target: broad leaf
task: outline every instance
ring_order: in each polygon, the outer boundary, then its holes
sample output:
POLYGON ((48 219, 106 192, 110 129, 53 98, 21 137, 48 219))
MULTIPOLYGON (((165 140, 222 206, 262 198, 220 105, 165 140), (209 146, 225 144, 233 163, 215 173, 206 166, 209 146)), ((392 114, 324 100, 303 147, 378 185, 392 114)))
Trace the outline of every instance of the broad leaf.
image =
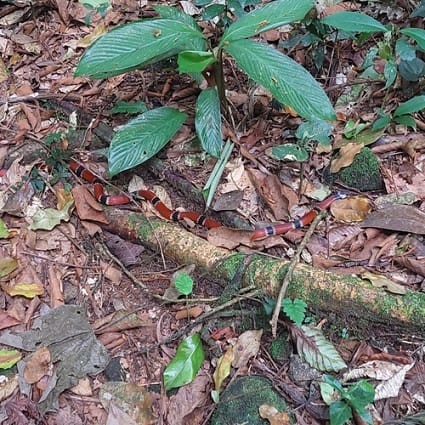
POLYGON ((396 78, 397 74, 397 65, 395 61, 393 60, 389 60, 385 65, 384 72, 384 76, 386 80, 385 89, 389 88, 394 82, 396 78))
POLYGON ((343 12, 338 12, 334 14, 328 16, 320 21, 325 24, 346 32, 386 32, 387 28, 378 21, 371 17, 365 14, 357 12, 352 12, 347 11, 343 12))
POLYGON ((411 60, 400 60, 399 67, 399 71, 401 76, 408 81, 416 82, 423 76, 425 75, 425 63, 421 58, 416 57, 411 60))
POLYGON ((194 334, 181 342, 177 349, 175 356, 166 368, 164 372, 164 383, 166 391, 167 391, 173 388, 177 388, 192 382, 203 362, 205 357, 204 352, 199 334, 194 334))
POLYGON ((187 25, 198 31, 199 27, 194 18, 188 14, 175 7, 163 5, 157 5, 152 8, 159 14, 160 18, 165 19, 169 19, 173 20, 178 21, 187 25))
POLYGON ((309 154, 307 150, 299 144, 290 143, 286 143, 286 144, 274 146, 271 149, 271 155, 274 159, 292 161, 303 162, 307 160, 309 156, 309 154))
POLYGON ((179 293, 186 296, 191 294, 193 290, 194 283, 192 278, 191 277, 191 276, 186 273, 182 272, 178 272, 175 278, 174 283, 174 284, 176 288, 179 293))
POLYGON ((75 76, 87 75, 95 79, 107 78, 133 70, 175 55, 184 50, 197 50, 201 51, 205 49, 205 42, 201 32, 188 25, 176 20, 166 19, 145 21, 138 21, 122 25, 112 30, 101 37, 84 53, 77 67, 75 76))
POLYGON ((425 107, 425 95, 420 95, 414 97, 403 103, 396 109, 394 113, 394 117, 405 115, 420 111, 424 109, 425 107))
POLYGON ((17 362, 21 360, 22 356, 22 355, 18 350, 6 349, 0 349, 0 369, 8 369, 15 365, 17 362))
POLYGON ((112 140, 110 147, 108 156, 109 166, 109 171, 112 176, 130 168, 134 167, 144 162, 152 157, 164 147, 177 131, 186 119, 187 115, 175 109, 167 107, 161 107, 147 112, 130 121, 117 132, 112 140))
POLYGON ((394 122, 396 122, 398 124, 404 125, 404 126, 413 128, 414 129, 418 128, 415 120, 412 116, 408 115, 402 115, 400 116, 394 117, 394 122))
POLYGON ((335 112, 325 92, 308 71, 296 62, 270 46, 249 40, 239 40, 227 44, 225 48, 235 59, 240 67, 249 77, 269 90, 279 102, 291 106, 300 115, 308 119, 319 118, 325 120, 335 120, 335 112))
POLYGON ((348 420, 352 417, 352 413, 351 409, 348 404, 341 400, 340 400, 331 404, 329 408, 330 422, 331 425, 342 425, 346 424, 348 420))
POLYGON ((403 37, 396 41, 395 49, 396 55, 398 55, 399 56, 401 60, 405 60, 408 61, 413 60, 416 56, 416 51, 415 47, 411 45, 405 37, 403 37))
POLYGON ((223 35, 219 46, 224 47, 229 42, 251 37, 268 30, 302 19, 313 6, 312 0, 276 0, 256 9, 239 19, 234 24, 230 25, 223 35))
POLYGON ((425 30, 420 28, 407 28, 400 30, 400 32, 410 37, 416 41, 418 45, 421 49, 425 50, 425 30))
POLYGON ((292 300, 288 298, 284 298, 282 301, 282 305, 281 309, 296 325, 301 326, 303 321, 304 321, 306 308, 307 306, 304 301, 300 299, 296 299, 292 300))
POLYGON ((223 144, 221 128, 220 102, 216 87, 212 87, 202 91, 198 98, 196 103, 195 126, 198 137, 204 150, 214 157, 219 157, 221 153, 223 144))
POLYGON ((304 325, 294 331, 296 336, 298 353, 302 356, 309 365, 321 371, 334 371, 336 372, 346 367, 346 365, 344 361, 331 343, 326 340, 321 330, 317 328, 312 328, 304 325))
POLYGON ((184 51, 179 53, 178 58, 178 69, 180 73, 202 72, 207 66, 215 62, 216 60, 212 52, 198 51, 184 51))

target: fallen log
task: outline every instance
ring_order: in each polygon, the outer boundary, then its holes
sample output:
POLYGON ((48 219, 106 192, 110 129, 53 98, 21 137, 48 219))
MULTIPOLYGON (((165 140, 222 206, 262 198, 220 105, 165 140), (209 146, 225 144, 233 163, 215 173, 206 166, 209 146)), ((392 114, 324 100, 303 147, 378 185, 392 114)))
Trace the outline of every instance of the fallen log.
MULTIPOLYGON (((288 261, 274 259, 258 254, 235 253, 222 248, 217 248, 205 240, 192 234, 177 224, 154 218, 148 218, 141 214, 107 207, 105 212, 110 224, 103 226, 109 231, 129 240, 136 241, 154 251, 162 251, 164 255, 180 264, 195 264, 199 270, 207 272, 209 276, 222 280, 226 283, 230 282, 243 265, 246 265, 241 278, 241 286, 254 285, 263 290, 265 294, 276 298, 289 263, 288 261), (247 262, 247 256, 252 256, 247 262)), ((412 291, 404 295, 391 294, 380 288, 375 288, 369 283, 356 277, 335 274, 300 263, 296 267, 286 294, 287 297, 303 299, 309 307, 335 313, 342 318, 353 316, 362 321, 398 326, 424 331, 425 326, 425 294, 412 291)))

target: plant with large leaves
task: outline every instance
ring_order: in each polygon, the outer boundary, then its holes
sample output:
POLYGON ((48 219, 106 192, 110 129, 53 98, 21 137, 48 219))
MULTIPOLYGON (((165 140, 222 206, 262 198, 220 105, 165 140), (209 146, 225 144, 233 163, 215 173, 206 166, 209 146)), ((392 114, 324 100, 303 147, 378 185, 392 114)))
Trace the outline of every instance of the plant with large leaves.
MULTIPOLYGON (((136 21, 118 27, 105 34, 89 47, 82 57, 75 72, 77 76, 87 75, 95 79, 112 77, 177 55, 179 71, 189 73, 197 79, 208 68, 215 76, 215 83, 201 92, 196 104, 195 129, 203 149, 212 156, 219 158, 222 154, 224 145, 221 130, 221 105, 225 104, 225 89, 222 69, 224 52, 232 56, 240 68, 253 80, 268 89, 278 101, 291 107, 301 116, 307 119, 333 120, 335 116, 333 108, 325 92, 312 76, 299 64, 270 46, 248 39, 268 30, 303 19, 313 5, 312 0, 275 0, 246 14, 225 29, 217 46, 210 48, 198 24, 192 17, 173 7, 156 5, 155 9, 159 15, 158 19, 136 21)), ((114 175, 142 163, 157 153, 172 138, 186 118, 185 114, 173 108, 163 107, 146 112, 129 122, 117 132, 111 144, 108 155, 110 175, 114 175)))

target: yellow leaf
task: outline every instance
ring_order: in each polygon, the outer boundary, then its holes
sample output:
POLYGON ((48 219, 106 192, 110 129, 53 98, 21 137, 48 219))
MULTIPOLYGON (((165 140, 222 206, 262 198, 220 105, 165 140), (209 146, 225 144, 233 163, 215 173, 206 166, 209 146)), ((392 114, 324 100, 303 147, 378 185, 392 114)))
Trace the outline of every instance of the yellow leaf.
POLYGON ((8 369, 10 368, 18 362, 22 357, 21 353, 18 350, 2 349, 0 351, 0 369, 8 369))
POLYGON ((215 391, 219 392, 223 382, 230 374, 231 366, 234 357, 233 350, 233 346, 229 346, 225 354, 219 358, 216 368, 213 375, 215 386, 215 391))
POLYGON ((352 164, 356 155, 362 150, 363 146, 362 144, 353 143, 349 143, 341 148, 339 152, 339 156, 333 160, 332 159, 330 170, 331 173, 335 173, 339 172, 342 168, 346 167, 352 164))
POLYGON ((363 221, 372 209, 369 200, 364 197, 358 196, 356 197, 348 198, 336 201, 331 204, 331 212, 334 217, 341 221, 349 223, 363 221))
POLYGON ((44 295, 44 289, 42 285, 38 283, 18 283, 14 285, 10 285, 2 284, 2 288, 5 292, 11 296, 17 296, 19 295, 31 299, 38 295, 44 295))
POLYGON ((407 293, 406 287, 402 285, 398 284, 393 281, 382 275, 375 274, 370 272, 366 272, 361 275, 362 278, 370 281, 374 287, 383 288, 387 290, 387 291, 391 293, 403 295, 407 293))
POLYGON ((0 278, 2 278, 13 272, 18 266, 18 262, 15 258, 7 257, 0 260, 0 278))
POLYGON ((90 46, 93 42, 103 34, 107 31, 106 30, 104 23, 102 23, 95 28, 94 31, 83 38, 78 42, 78 46, 81 47, 86 47, 90 46))

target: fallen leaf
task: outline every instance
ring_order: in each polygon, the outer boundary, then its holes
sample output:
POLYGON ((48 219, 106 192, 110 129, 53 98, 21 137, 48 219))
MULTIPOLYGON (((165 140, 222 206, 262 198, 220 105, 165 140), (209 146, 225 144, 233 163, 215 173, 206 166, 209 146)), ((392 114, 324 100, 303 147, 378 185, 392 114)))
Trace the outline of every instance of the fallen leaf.
POLYGON ((42 347, 29 356, 26 360, 25 366, 23 371, 25 381, 29 384, 33 384, 37 382, 44 376, 49 374, 51 358, 50 350, 46 347, 42 347))
POLYGON ((15 365, 22 358, 22 354, 17 350, 4 349, 0 349, 0 369, 8 369, 15 365))
POLYGON ((233 349, 234 357, 232 362, 232 366, 238 369, 247 365, 248 362, 252 357, 256 356, 260 348, 260 344, 263 331, 262 329, 258 330, 250 330, 243 333, 239 336, 233 349))
POLYGON ((280 412, 273 406, 268 405, 264 404, 259 407, 259 414, 263 419, 267 419, 270 423, 270 425, 290 425, 291 423, 290 419, 286 412, 280 412))
POLYGON ((0 311, 0 330, 3 329, 14 326, 21 323, 21 321, 11 316, 6 312, 2 311, 0 311))
POLYGON ((375 211, 369 214, 366 218, 360 225, 361 228, 372 227, 389 230, 405 232, 417 234, 425 234, 425 212, 424 212, 413 206, 403 205, 392 205, 394 206, 389 206, 382 210, 375 211))
POLYGON ((338 157, 332 160, 330 170, 331 173, 335 173, 339 172, 342 168, 346 167, 352 164, 356 155, 362 150, 363 146, 362 144, 348 143, 340 149, 338 157))
POLYGON ((364 197, 356 196, 358 197, 352 197, 335 201, 331 205, 330 209, 333 216, 337 219, 346 223, 359 222, 364 220, 367 215, 368 215, 372 208, 368 199, 364 197))
POLYGON ((215 385, 214 390, 213 399, 217 404, 218 400, 218 396, 220 392, 223 381, 230 375, 231 367, 232 363, 234 359, 234 348, 231 346, 229 346, 226 351, 225 354, 218 359, 216 368, 213 374, 214 383, 215 385))
POLYGON ((2 278, 13 272, 18 266, 18 261, 14 258, 11 257, 7 257, 0 260, 0 278, 2 278))
POLYGON ((407 292, 406 287, 398 284, 387 278, 387 277, 369 272, 366 272, 361 275, 362 278, 370 281, 374 287, 381 288, 385 288, 389 292, 396 294, 405 295, 407 292))
POLYGON ((1 288, 8 294, 11 296, 22 296, 26 298, 32 299, 36 296, 43 295, 44 293, 44 287, 39 283, 17 283, 13 285, 1 284, 1 288))

